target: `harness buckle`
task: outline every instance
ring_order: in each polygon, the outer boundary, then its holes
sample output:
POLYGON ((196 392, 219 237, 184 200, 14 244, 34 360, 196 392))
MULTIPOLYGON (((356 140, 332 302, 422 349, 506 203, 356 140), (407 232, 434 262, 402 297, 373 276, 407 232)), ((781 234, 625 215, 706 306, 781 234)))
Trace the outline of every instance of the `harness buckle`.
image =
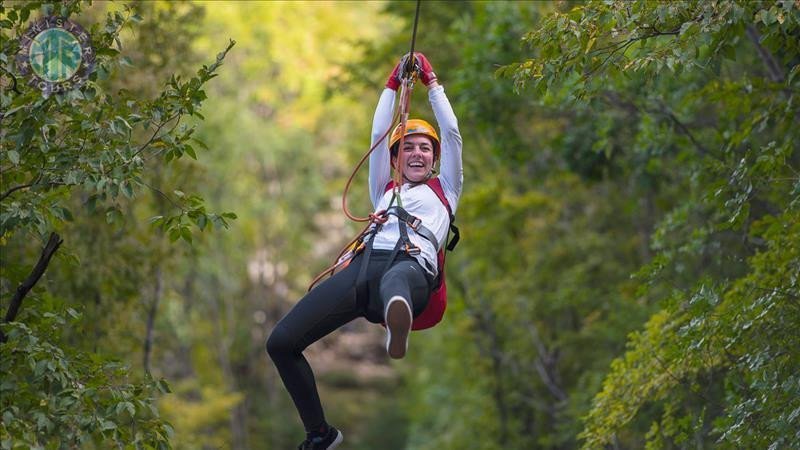
POLYGON ((421 252, 420 248, 416 246, 408 244, 405 244, 405 248, 404 249, 406 253, 412 256, 416 256, 420 254, 421 252))
POLYGON ((408 226, 409 226, 415 231, 417 231, 419 226, 422 224, 422 220, 417 217, 412 216, 412 219, 407 222, 408 226))

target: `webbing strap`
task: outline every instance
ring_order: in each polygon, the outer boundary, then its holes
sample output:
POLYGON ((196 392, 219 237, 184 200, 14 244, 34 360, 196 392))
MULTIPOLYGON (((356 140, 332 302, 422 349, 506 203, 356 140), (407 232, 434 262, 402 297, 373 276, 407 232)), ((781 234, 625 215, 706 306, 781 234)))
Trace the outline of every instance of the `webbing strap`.
POLYGON ((367 298, 368 292, 364 292, 367 286, 366 279, 366 273, 370 255, 372 251, 374 238, 374 233, 371 238, 366 244, 365 249, 363 253, 361 265, 358 276, 356 280, 355 288, 357 293, 357 298, 367 298))
POLYGON ((451 216, 449 228, 453 235, 452 239, 449 239, 446 248, 449 251, 453 251, 460 239, 460 231, 458 227, 454 223, 455 217, 451 216))
MULTIPOLYGON (((366 288, 366 272, 372 250, 375 237, 382 227, 382 222, 375 222, 372 229, 365 235, 364 239, 366 240, 364 252, 360 269, 356 281, 356 291, 362 299, 367 293, 362 291, 362 289, 366 288)), ((395 208, 392 206, 395 201, 400 201, 399 195, 393 195, 389 202, 388 209, 395 208)), ((389 261, 389 265, 393 261, 397 253, 393 253, 389 261)), ((388 270, 388 267, 383 271, 388 270)))
POLYGON ((440 248, 439 243, 434 234, 431 230, 424 226, 421 220, 407 212, 403 207, 393 207, 386 210, 386 214, 395 215, 398 219, 401 225, 401 236, 405 232, 407 239, 407 232, 404 225, 411 227, 416 233, 432 243, 436 251, 438 252, 440 248))

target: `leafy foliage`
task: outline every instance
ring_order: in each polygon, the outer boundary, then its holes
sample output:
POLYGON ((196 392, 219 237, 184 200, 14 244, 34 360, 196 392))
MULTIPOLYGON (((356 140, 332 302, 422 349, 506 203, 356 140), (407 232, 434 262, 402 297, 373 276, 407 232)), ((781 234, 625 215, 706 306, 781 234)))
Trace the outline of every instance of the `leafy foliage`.
POLYGON ((3 346, 4 357, 0 366, 4 374, 0 390, 2 401, 2 422, 0 426, 0 445, 3 449, 22 448, 106 448, 109 442, 124 443, 126 448, 145 448, 162 449, 171 448, 168 441, 173 429, 160 418, 154 402, 157 395, 169 392, 169 387, 164 380, 147 379, 137 382, 131 381, 126 364, 100 356, 76 350, 63 340, 61 329, 79 320, 81 316, 74 309, 60 305, 49 305, 48 310, 31 323, 12 322, 3 327, 9 338, 3 346))
MULTIPOLYGON (((82 89, 46 97, 36 88, 25 86, 14 78, 15 90, 5 90, 0 100, 3 113, 2 143, 6 166, 2 167, 0 226, 0 234, 7 239, 16 231, 33 230, 43 235, 56 224, 70 220, 74 214, 63 206, 63 199, 71 190, 80 189, 88 194, 85 204, 90 212, 102 207, 109 223, 122 218, 119 200, 133 198, 137 190, 147 187, 141 176, 148 158, 162 158, 166 163, 185 155, 197 159, 193 144, 194 127, 179 124, 184 115, 202 117, 197 109, 206 97, 203 87, 216 73, 232 43, 218 55, 215 63, 201 68, 194 77, 186 81, 174 76, 169 81, 165 90, 152 100, 141 100, 122 89, 117 92, 106 92, 98 82, 108 78, 111 71, 131 63, 119 55, 121 48, 119 34, 126 24, 142 20, 129 7, 123 12, 114 12, 108 15, 105 25, 95 24, 90 29, 97 58, 97 69, 82 89)), ((208 223, 227 227, 227 220, 236 217, 230 213, 223 215, 207 213, 201 198, 176 192, 173 204, 179 212, 166 218, 157 218, 154 222, 170 232, 170 237, 191 240, 190 225, 197 225, 202 231, 208 223)), ((2 53, 7 75, 14 72, 10 65, 19 49, 19 35, 34 4, 15 5, 16 22, 5 21, 2 53)), ((63 16, 80 13, 80 2, 61 5, 63 16)))
POLYGON ((613 363, 582 432, 585 448, 646 441, 649 449, 707 441, 725 448, 793 448, 796 444, 798 399, 793 389, 798 369, 796 352, 778 350, 796 347, 798 334, 788 325, 796 315, 798 253, 795 244, 797 233, 797 109, 794 98, 797 92, 798 50, 796 36, 800 28, 800 12, 795 2, 746 2, 724 1, 663 3, 593 2, 549 17, 523 40, 538 56, 497 71, 514 79, 518 89, 529 85, 549 101, 566 101, 589 105, 601 103, 633 112, 638 130, 630 150, 603 142, 608 154, 627 164, 632 153, 645 156, 647 166, 661 169, 674 158, 683 167, 670 178, 687 188, 686 196, 664 217, 653 236, 654 259, 639 272, 645 291, 668 293, 661 310, 649 320, 642 332, 631 335, 626 355, 613 363), (641 419, 652 418, 647 435, 636 433, 641 419))
MULTIPOLYGON (((173 239, 192 241, 191 227, 227 227, 234 213, 209 214, 201 196, 174 191, 175 201, 148 182, 152 172, 159 173, 159 164, 174 163, 185 155, 196 159, 194 125, 180 125, 181 118, 200 117, 199 107, 206 98, 204 87, 215 75, 233 42, 217 58, 186 81, 173 74, 152 98, 124 88, 112 89, 114 79, 133 64, 122 52, 121 34, 126 27, 136 27, 143 19, 132 7, 110 8, 104 21, 86 2, 17 2, 3 6, 2 39, 3 90, 0 96, 2 128, 0 236, 3 261, 0 288, 3 298, 8 298, 29 272, 39 236, 55 230, 70 237, 72 232, 89 242, 86 266, 77 270, 79 252, 66 250, 55 259, 74 271, 54 269, 27 297, 18 318, 3 326, 9 341, 2 343, 4 378, 2 448, 106 448, 111 441, 124 448, 170 448, 171 427, 157 413, 155 398, 169 390, 165 381, 133 376, 129 361, 118 362, 103 355, 125 353, 104 342, 95 323, 75 320, 83 309, 95 319, 114 320, 114 311, 101 301, 108 291, 129 296, 135 288, 137 271, 125 266, 135 259, 122 257, 110 271, 92 269, 116 258, 93 252, 106 237, 117 244, 115 251, 123 249, 120 238, 129 223, 135 223, 134 200, 142 190, 153 190, 171 204, 172 210, 161 209, 162 215, 152 220, 173 239), (97 56, 97 69, 81 89, 48 96, 18 79, 13 57, 19 49, 19 37, 38 8, 42 14, 57 14, 80 21, 96 19, 89 29, 97 56), (110 289, 91 277, 96 273, 106 282, 125 281, 110 289), (99 220, 117 228, 86 226, 99 220), (62 304, 90 300, 77 307, 62 304)), ((74 240, 67 246, 83 250, 74 240)))

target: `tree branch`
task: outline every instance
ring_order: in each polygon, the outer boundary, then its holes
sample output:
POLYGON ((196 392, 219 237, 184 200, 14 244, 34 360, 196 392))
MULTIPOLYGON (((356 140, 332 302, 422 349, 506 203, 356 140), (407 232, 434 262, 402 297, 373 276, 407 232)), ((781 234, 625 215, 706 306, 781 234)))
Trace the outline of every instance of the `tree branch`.
POLYGON ((28 188, 33 186, 36 182, 36 181, 30 183, 16 186, 8 190, 0 196, 0 201, 4 200, 6 198, 14 192, 20 190, 28 188))
POLYGON ((659 102, 660 106, 660 112, 669 118, 680 130, 683 134, 687 136, 701 154, 708 156, 712 153, 701 143, 696 139, 694 135, 685 124, 681 122, 673 112, 663 103, 659 102))
MULTIPOLYGON (((39 173, 34 180, 29 183, 13 187, 8 190, 0 196, 0 201, 2 201, 14 192, 20 190, 29 188, 35 185, 40 182, 43 177, 43 168, 39 173)), ((46 185, 54 185, 63 184, 63 183, 51 182, 46 185)))
MULTIPOLYGON (((179 112, 171 117, 164 121, 159 124, 156 129, 148 140, 135 151, 131 158, 131 161, 135 157, 142 153, 156 138, 161 129, 168 123, 173 120, 180 117, 179 112)), ((174 128, 170 132, 175 129, 174 128)))
POLYGON ((601 49, 595 50, 593 54, 598 55, 605 50, 611 50, 603 61, 598 65, 585 74, 583 76, 584 81, 606 64, 610 58, 620 50, 624 53, 625 50, 633 44, 638 41, 660 36, 671 35, 678 35, 680 31, 676 30, 663 32, 657 31, 646 35, 630 38, 626 40, 617 42, 601 49))
POLYGON ((181 114, 177 113, 161 122, 147 141, 142 144, 132 155, 128 161, 125 161, 121 164, 114 164, 102 173, 107 176, 113 170, 119 167, 123 167, 128 165, 157 139, 169 134, 175 129, 180 122, 181 114), (174 119, 178 119, 178 120, 169 132, 166 133, 159 136, 159 133, 163 127, 174 119))
POLYGON ((537 349, 538 355, 534 363, 535 367, 547 389, 559 402, 563 402, 567 400, 568 396, 555 380, 555 376, 552 372, 557 361, 557 358, 554 352, 548 350, 541 339, 536 325, 531 322, 528 325, 532 338, 537 349))
POLYGON ((637 113, 642 111, 648 113, 662 115, 669 119, 678 129, 682 134, 686 136, 700 153, 705 156, 710 156, 717 159, 721 159, 713 153, 697 139, 687 125, 682 122, 678 118, 668 107, 668 106, 658 99, 654 99, 658 105, 657 108, 650 106, 640 106, 630 100, 622 98, 617 92, 611 91, 606 91, 599 97, 613 106, 627 111, 632 114, 637 113))
MULTIPOLYGON (((53 232, 50 236, 35 267, 26 279, 16 290, 4 319, 4 323, 11 322, 16 318, 24 298, 39 280, 46 270, 52 257, 63 242, 59 235, 53 232)), ((6 342, 6 337, 0 330, 0 342, 6 342)))
POLYGON ((187 211, 183 207, 172 200, 169 196, 159 189, 141 180, 140 183, 155 192, 168 201, 176 208, 180 210, 185 213, 187 211))
POLYGON ((770 77, 773 82, 781 82, 785 81, 785 74, 782 68, 770 51, 761 45, 760 40, 760 35, 756 28, 751 24, 746 25, 746 32, 749 38, 754 44, 759 55, 766 67, 770 77))
MULTIPOLYGON (((7 197, 14 192, 19 190, 26 189, 32 187, 37 184, 42 175, 40 175, 38 179, 30 183, 13 187, 11 188, 0 196, 0 201, 4 200, 7 197)), ((52 181, 43 184, 43 186, 51 187, 56 186, 66 186, 68 183, 52 181)))
MULTIPOLYGON (((8 71, 4 68, 0 67, 1 70, 10 76, 12 81, 12 85, 11 90, 15 92, 16 94, 21 95, 21 93, 18 89, 18 84, 17 79, 14 74, 8 71)), ((0 116, 0 120, 2 120, 3 116, 1 114, 0 116)))

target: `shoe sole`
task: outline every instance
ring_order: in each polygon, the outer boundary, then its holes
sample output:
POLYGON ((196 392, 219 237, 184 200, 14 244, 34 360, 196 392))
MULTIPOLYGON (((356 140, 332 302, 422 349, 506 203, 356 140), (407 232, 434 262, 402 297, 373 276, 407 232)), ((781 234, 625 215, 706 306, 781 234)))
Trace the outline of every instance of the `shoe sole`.
POLYGON ((343 436, 342 432, 337 430, 337 436, 335 440, 327 447, 327 450, 332 450, 339 446, 339 444, 341 444, 343 440, 343 436))
POLYGON ((408 337, 411 329, 412 321, 412 316, 410 308, 406 300, 398 295, 390 299, 386 313, 387 340, 386 344, 387 352, 392 359, 400 359, 404 357, 406 353, 408 344, 408 337))

